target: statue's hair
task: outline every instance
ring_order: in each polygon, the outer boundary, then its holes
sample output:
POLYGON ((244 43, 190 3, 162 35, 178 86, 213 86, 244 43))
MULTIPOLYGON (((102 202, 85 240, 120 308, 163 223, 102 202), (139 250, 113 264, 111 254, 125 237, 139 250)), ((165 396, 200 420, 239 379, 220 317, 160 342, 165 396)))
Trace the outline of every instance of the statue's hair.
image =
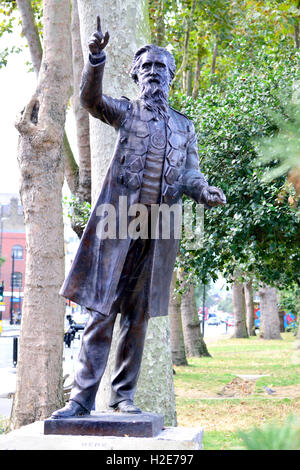
POLYGON ((174 77, 176 68, 174 56, 166 49, 155 45, 149 44, 151 45, 145 45, 140 48, 135 54, 132 66, 130 71, 130 75, 133 80, 134 80, 136 84, 138 82, 137 71, 139 67, 139 63, 142 55, 147 52, 150 51, 157 52, 166 56, 170 75, 171 77, 171 81, 174 77))

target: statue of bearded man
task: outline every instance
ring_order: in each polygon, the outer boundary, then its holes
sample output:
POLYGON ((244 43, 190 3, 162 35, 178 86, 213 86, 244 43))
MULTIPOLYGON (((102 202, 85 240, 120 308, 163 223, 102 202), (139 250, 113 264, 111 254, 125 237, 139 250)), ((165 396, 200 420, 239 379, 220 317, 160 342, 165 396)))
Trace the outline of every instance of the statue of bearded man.
POLYGON ((125 97, 117 99, 105 95, 101 89, 106 57, 104 49, 109 40, 109 33, 103 35, 99 16, 96 30, 89 42, 89 58, 82 75, 81 92, 81 103, 93 117, 115 128, 118 134, 115 151, 97 202, 90 217, 73 264, 61 291, 63 296, 88 309, 90 316, 84 331, 77 370, 69 402, 65 407, 53 413, 52 418, 65 418, 86 414, 92 409, 97 391, 107 363, 116 315, 121 312, 120 329, 114 374, 112 378, 110 406, 114 410, 126 413, 141 413, 140 409, 133 403, 142 357, 145 337, 149 318, 168 314, 169 290, 179 242, 172 227, 168 238, 152 236, 153 218, 160 230, 165 220, 153 215, 153 207, 180 205, 183 194, 208 207, 226 204, 226 199, 221 189, 210 186, 200 171, 194 125, 187 117, 169 106, 168 99, 170 85, 175 73, 175 58, 166 49, 148 44, 136 51, 130 75, 139 88, 139 98, 133 102, 125 97), (98 208, 109 205, 114 208, 116 216, 116 229, 114 233, 119 234, 119 221, 125 209, 120 204, 120 197, 126 200, 126 221, 131 208, 136 204, 143 207, 143 218, 139 219, 140 237, 126 235, 111 237, 101 236, 98 223, 103 214, 98 208))

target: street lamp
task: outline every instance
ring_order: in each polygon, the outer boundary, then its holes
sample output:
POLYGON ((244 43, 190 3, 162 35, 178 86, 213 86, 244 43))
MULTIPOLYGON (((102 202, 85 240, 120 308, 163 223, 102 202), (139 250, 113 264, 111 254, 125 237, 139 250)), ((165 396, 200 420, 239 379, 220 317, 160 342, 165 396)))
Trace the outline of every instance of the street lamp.
POLYGON ((13 249, 12 254, 12 265, 11 284, 11 289, 10 308, 10 324, 13 324, 13 314, 14 308, 13 310, 14 292, 14 276, 15 258, 15 253, 13 249))
MULTIPOLYGON (((3 222, 6 220, 8 220, 8 217, 3 217, 3 207, 1 204, 0 221, 0 259, 2 255, 2 250, 3 232, 3 222)), ((0 263, 0 281, 1 279, 1 261, 0 263)))

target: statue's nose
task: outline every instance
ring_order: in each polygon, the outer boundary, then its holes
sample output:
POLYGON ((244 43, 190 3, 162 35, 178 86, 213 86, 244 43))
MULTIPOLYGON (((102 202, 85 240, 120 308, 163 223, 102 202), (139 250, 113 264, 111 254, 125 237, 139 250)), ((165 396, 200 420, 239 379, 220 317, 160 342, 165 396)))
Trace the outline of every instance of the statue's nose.
POLYGON ((152 76, 153 75, 156 74, 155 64, 152 64, 150 72, 152 76))

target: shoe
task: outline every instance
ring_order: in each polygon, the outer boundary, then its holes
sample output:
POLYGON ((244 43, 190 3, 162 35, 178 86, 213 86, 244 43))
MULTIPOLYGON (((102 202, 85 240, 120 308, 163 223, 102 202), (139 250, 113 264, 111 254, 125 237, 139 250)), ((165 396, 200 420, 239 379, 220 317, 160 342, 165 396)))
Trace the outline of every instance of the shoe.
POLYGON ((90 413, 89 411, 73 400, 70 400, 65 407, 55 411, 51 416, 52 419, 62 419, 74 417, 78 416, 89 415, 90 413))
POLYGON ((134 404, 131 400, 124 400, 113 406, 113 407, 116 412, 127 413, 137 414, 142 413, 142 410, 136 406, 134 404))

